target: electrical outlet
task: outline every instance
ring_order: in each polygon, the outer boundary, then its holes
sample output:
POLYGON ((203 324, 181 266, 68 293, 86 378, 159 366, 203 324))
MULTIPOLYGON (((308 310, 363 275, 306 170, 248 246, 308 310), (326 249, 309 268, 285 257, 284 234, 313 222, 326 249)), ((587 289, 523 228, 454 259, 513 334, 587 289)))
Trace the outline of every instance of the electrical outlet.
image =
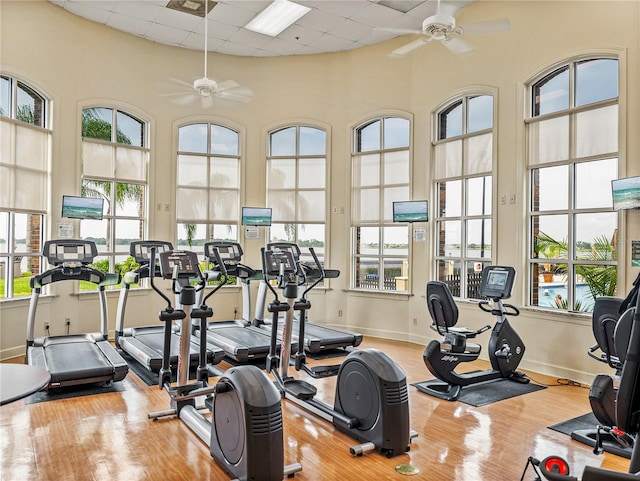
POLYGON ((413 320, 413 324, 414 326, 417 325, 417 318, 414 317, 413 320))
POLYGON ((343 312, 342 309, 339 309, 338 312, 338 316, 339 318, 343 316, 343 312))
POLYGON ((45 331, 49 330, 49 328, 50 326, 48 321, 45 321, 44 324, 44 329, 45 331))

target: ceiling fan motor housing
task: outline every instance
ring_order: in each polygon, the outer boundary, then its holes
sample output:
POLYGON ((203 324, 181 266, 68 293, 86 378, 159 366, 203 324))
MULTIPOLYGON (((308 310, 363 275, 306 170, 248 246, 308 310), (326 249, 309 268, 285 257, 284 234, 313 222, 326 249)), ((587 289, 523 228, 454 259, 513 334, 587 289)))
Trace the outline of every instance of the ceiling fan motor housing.
POLYGON ((454 16, 438 13, 425 19, 422 26, 423 33, 430 35, 437 40, 445 39, 447 35, 455 31, 456 25, 454 16))
POLYGON ((208 96, 215 92, 217 88, 217 84, 214 80, 204 77, 194 81, 193 87, 200 92, 200 94, 204 96, 208 96))

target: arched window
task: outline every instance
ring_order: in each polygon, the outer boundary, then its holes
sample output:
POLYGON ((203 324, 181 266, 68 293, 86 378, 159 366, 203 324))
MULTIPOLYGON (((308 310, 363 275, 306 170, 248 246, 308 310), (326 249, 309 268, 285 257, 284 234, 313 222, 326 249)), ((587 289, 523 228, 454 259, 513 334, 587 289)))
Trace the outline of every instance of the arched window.
POLYGON ((409 119, 391 116, 385 116, 368 120, 354 129, 352 156, 352 273, 352 287, 358 289, 405 292, 409 290, 409 227, 405 224, 394 224, 392 215, 393 201, 408 201, 411 195, 410 182, 410 134, 411 124, 409 119))
POLYGON ((327 209, 326 201, 327 169, 327 133, 323 129, 308 125, 295 125, 280 128, 269 133, 269 139, 267 161, 267 205, 272 208, 273 221, 270 231, 271 241, 279 241, 296 242, 301 248, 312 247, 321 259, 325 256, 327 209))
POLYGON ((116 108, 105 106, 87 107, 82 110, 82 170, 81 196, 98 197, 104 199, 103 220, 84 219, 80 221, 81 238, 90 238, 95 240, 99 253, 96 263, 99 267, 113 272, 121 270, 120 265, 129 258, 129 246, 132 241, 144 239, 146 234, 148 169, 149 156, 147 123, 129 112, 116 108))
POLYGON ((0 176, 0 298, 9 298, 30 295, 29 279, 31 275, 40 273, 42 268, 41 253, 46 214, 48 209, 51 155, 50 149, 52 133, 49 129, 48 110, 48 101, 37 89, 18 79, 5 75, 0 75, 0 176))
POLYGON ((184 125, 178 128, 178 140, 177 201, 178 245, 202 253, 204 242, 218 240, 237 241, 240 197, 240 171, 241 157, 239 132, 228 127, 213 123, 202 122, 184 125))
POLYGON ((434 187, 436 208, 434 218, 436 246, 435 255, 436 279, 447 283, 454 296, 464 298, 478 298, 482 267, 491 263, 492 253, 492 240, 493 184, 492 179, 494 143, 494 96, 483 94, 469 94, 449 102, 436 113, 437 130, 434 145, 434 187))
POLYGON ((582 58, 559 66, 543 74, 528 85, 530 104, 529 116, 525 119, 527 134, 527 165, 530 187, 528 216, 529 228, 530 305, 573 311, 592 311, 595 295, 615 295, 617 282, 616 249, 618 214, 612 211, 611 180, 618 177, 618 60, 613 58, 582 58))

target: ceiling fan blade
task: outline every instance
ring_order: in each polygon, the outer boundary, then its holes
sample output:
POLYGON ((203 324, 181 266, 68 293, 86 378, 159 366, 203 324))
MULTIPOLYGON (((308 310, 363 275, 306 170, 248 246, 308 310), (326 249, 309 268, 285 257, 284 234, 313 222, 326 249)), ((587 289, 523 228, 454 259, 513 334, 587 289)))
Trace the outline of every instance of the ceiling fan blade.
POLYGON ((453 52, 457 54, 461 54, 466 53, 472 51, 475 47, 468 43, 458 37, 455 37, 442 41, 442 44, 447 48, 453 52))
POLYGON ((416 40, 394 50, 389 54, 392 57, 401 57, 431 41, 432 37, 430 36, 425 36, 416 40))
POLYGON ((390 33, 392 33, 400 35, 419 34, 423 33, 422 30, 416 29, 399 28, 385 27, 381 27, 373 29, 377 31, 382 31, 390 33))
POLYGON ((236 81, 232 80, 226 80, 224 81, 217 81, 217 89, 221 91, 241 86, 236 81))
POLYGON ((189 83, 185 81, 178 79, 174 78, 170 78, 169 80, 180 85, 181 85, 191 88, 189 89, 193 89, 193 82, 189 83))
POLYGON ((250 88, 246 87, 235 87, 229 89, 223 90, 219 90, 216 95, 221 98, 229 100, 238 101, 246 103, 250 101, 253 97, 254 93, 250 88))
POLYGON ((508 19, 503 19, 494 21, 484 22, 473 24, 460 25, 464 34, 469 34, 471 35, 492 33, 505 32, 510 30, 510 23, 508 19))

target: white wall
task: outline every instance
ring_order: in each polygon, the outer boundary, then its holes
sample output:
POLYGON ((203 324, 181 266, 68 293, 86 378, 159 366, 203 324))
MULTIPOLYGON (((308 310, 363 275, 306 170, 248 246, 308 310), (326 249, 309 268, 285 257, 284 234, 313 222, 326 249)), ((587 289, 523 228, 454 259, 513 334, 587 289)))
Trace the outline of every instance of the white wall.
MULTIPOLYGON (((330 125, 331 151, 330 207, 344 207, 344 214, 329 214, 329 264, 343 272, 341 277, 331 281, 331 290, 313 295, 314 319, 359 330, 366 335, 387 337, 424 343, 432 336, 423 297, 425 284, 431 277, 433 244, 429 241, 412 246, 412 296, 349 292, 350 128, 366 118, 386 112, 405 112, 413 117, 413 197, 430 199, 432 111, 436 106, 469 86, 487 87, 497 91, 498 107, 496 195, 516 193, 516 205, 495 206, 494 236, 495 263, 512 265, 524 273, 523 254, 526 250, 524 215, 524 82, 553 64, 583 53, 607 51, 621 56, 621 116, 627 130, 622 135, 620 175, 640 175, 639 105, 640 65, 640 5, 638 1, 577 2, 481 1, 460 11, 457 18, 460 24, 503 18, 511 20, 511 32, 472 38, 477 50, 457 57, 435 42, 397 60, 386 55, 411 39, 402 38, 348 52, 272 58, 251 58, 209 54, 209 69, 211 77, 230 78, 252 88, 256 95, 250 104, 221 104, 205 113, 197 106, 179 106, 156 94, 172 87, 167 78, 190 79, 201 75, 202 53, 152 43, 78 18, 47 2, 0 1, 0 58, 2 70, 39 88, 53 100, 53 182, 50 226, 57 225, 61 194, 79 192, 80 112, 86 104, 101 101, 135 111, 152 124, 150 204, 170 202, 170 212, 149 212, 149 238, 175 239, 175 126, 187 118, 225 119, 243 127, 245 160, 244 205, 262 205, 265 198, 264 148, 269 127, 305 119, 330 125)), ((523 367, 589 382, 601 366, 587 357, 584 350, 593 343, 589 317, 528 309, 513 323, 528 345, 523 367)), ((39 324, 50 317, 53 332, 63 332, 64 317, 71 317, 75 330, 96 330, 86 313, 98 305, 94 295, 77 297, 60 286, 39 313, 39 324)), ((0 358, 23 353, 27 301, 0 301, 0 358)), ((624 245, 621 261, 622 292, 628 289, 639 268, 629 268, 630 240, 640 238, 640 212, 622 214, 621 241, 624 245)), ((135 295, 128 305, 131 318, 152 322, 162 304, 152 295, 135 295)), ((234 306, 241 306, 238 290, 221 294, 214 306, 217 318, 231 318, 234 306)), ((472 303, 461 302, 461 324, 478 327, 492 321, 472 303)), ((258 265, 261 241, 243 241, 247 265, 258 265)), ((523 306, 525 296, 522 274, 511 302, 523 306)), ((111 331, 114 326, 116 293, 110 297, 111 331)), ((488 334, 479 341, 487 346, 488 334)))

